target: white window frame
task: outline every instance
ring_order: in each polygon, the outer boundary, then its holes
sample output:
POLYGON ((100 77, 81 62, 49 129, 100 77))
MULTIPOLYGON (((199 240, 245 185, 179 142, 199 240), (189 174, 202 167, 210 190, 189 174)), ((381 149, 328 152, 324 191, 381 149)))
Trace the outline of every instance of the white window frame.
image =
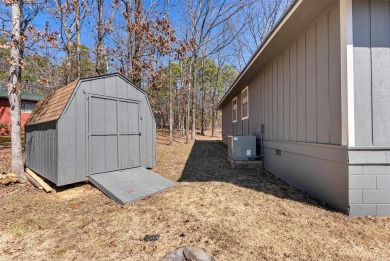
POLYGON ((246 88, 241 91, 241 119, 244 120, 249 119, 249 92, 248 85, 246 88), (246 102, 247 110, 247 116, 245 117, 243 117, 243 108, 244 104, 243 101, 243 97, 242 93, 245 91, 247 91, 247 104, 246 102))
POLYGON ((34 103, 22 102, 21 105, 21 113, 31 113, 33 110, 36 104, 34 103))
POLYGON ((238 110, 237 97, 235 97, 232 101, 232 121, 233 123, 237 122, 238 118, 238 110), (235 117, 235 121, 234 118, 234 101, 236 102, 235 117))

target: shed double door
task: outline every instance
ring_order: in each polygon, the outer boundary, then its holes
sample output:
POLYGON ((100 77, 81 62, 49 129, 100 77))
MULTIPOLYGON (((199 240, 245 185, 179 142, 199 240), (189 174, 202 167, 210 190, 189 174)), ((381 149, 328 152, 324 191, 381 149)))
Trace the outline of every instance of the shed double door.
POLYGON ((95 174, 124 169, 137 167, 141 166, 140 127, 140 122, 139 101, 116 98, 96 95, 88 95, 88 124, 87 128, 88 152, 88 170, 89 174, 95 174))

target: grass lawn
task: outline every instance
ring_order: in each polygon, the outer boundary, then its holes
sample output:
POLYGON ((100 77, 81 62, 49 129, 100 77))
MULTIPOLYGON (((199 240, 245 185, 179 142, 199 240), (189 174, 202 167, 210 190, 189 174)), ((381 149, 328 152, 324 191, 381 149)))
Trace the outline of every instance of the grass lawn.
POLYGON ((0 148, 1 146, 3 147, 7 147, 11 146, 11 136, 7 135, 0 135, 0 148))
POLYGON ((155 196, 124 206, 117 205, 88 183, 59 189, 57 193, 49 194, 36 190, 29 184, 0 188, 0 260, 161 260, 165 254, 182 245, 195 245, 203 248, 217 260, 390 260, 390 219, 377 217, 351 218, 325 207, 315 200, 288 185, 271 174, 259 170, 247 171, 230 169, 226 159, 227 149, 218 139, 199 136, 192 144, 184 144, 183 139, 177 135, 173 146, 167 146, 167 133, 161 131, 158 136, 158 163, 154 170, 163 176, 177 182, 177 186, 155 196), (144 242, 143 237, 148 234, 161 234, 157 242, 144 242))
MULTIPOLYGON (((11 143, 11 136, 8 136, 0 135, 0 174, 4 173, 8 173, 11 169, 11 149, 10 151, 11 143)), ((25 139, 23 134, 22 139, 22 146, 24 146, 25 139)), ((0 195, 1 193, 1 187, 0 189, 0 195)))
MULTIPOLYGON (((3 147, 10 147, 11 145, 11 136, 9 135, 0 135, 0 148, 3 147)), ((24 146, 24 140, 25 142, 24 136, 23 134, 22 137, 22 143, 24 146)))

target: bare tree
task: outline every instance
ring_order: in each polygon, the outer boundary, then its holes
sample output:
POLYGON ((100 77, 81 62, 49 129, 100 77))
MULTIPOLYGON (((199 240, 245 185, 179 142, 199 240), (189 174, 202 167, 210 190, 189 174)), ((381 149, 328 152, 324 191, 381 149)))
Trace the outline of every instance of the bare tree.
POLYGON ((23 41, 21 38, 21 33, 22 29, 21 27, 23 19, 23 2, 16 1, 12 1, 11 5, 12 11, 11 49, 9 78, 8 81, 8 95, 11 111, 11 124, 12 132, 11 130, 12 158, 12 172, 18 175, 25 180, 24 170, 22 156, 21 133, 20 116, 21 118, 21 101, 20 95, 21 85, 20 80, 22 59, 21 54, 23 47, 23 41))
POLYGON ((80 78, 81 76, 81 62, 80 64, 81 56, 81 26, 80 7, 80 1, 78 0, 73 0, 72 3, 75 16, 75 20, 76 40, 76 64, 77 78, 80 78))
POLYGON ((97 23, 96 30, 97 28, 97 33, 95 45, 95 55, 96 53, 95 70, 96 74, 99 75, 102 73, 102 64, 101 66, 102 55, 108 55, 103 52, 104 44, 104 40, 108 33, 110 33, 113 29, 112 24, 114 20, 116 12, 118 11, 119 5, 117 1, 113 1, 111 5, 113 9, 109 17, 105 19, 103 11, 105 0, 96 0, 97 12, 97 17, 96 19, 97 23))
MULTIPOLYGON (((30 23, 38 14, 41 10, 43 2, 32 1, 26 2, 22 0, 8 0, 4 2, 5 6, 11 6, 10 30, 6 30, 4 26, 2 30, 4 35, 10 35, 10 39, 6 44, 6 48, 10 48, 9 67, 7 90, 10 107, 11 125, 11 146, 12 172, 20 176, 21 179, 25 180, 24 169, 22 155, 21 132, 21 101, 22 79, 22 66, 23 68, 26 46, 26 41, 29 39, 27 33, 31 33, 32 39, 32 44, 38 41, 47 34, 36 31, 30 23), (27 14, 25 15, 26 4, 29 4, 27 14)), ((6 18, 3 17, 3 22, 7 23, 6 18)))
MULTIPOLYGON (((291 0, 259 0, 252 2, 244 8, 242 14, 245 19, 245 26, 239 35, 239 37, 235 37, 231 50, 233 51, 232 56, 236 63, 233 63, 239 71, 240 71, 261 44, 262 44, 266 37, 274 26, 278 19, 286 8, 291 2, 291 0)), ((229 24, 232 31, 232 35, 235 35, 235 24, 229 24)))
POLYGON ((83 20, 89 15, 90 11, 90 5, 88 0, 56 0, 56 6, 53 11, 52 14, 54 18, 59 20, 60 28, 60 42, 64 51, 65 51, 66 55, 64 59, 65 63, 64 74, 64 78, 65 84, 69 83, 72 79, 72 66, 71 61, 74 50, 75 47, 76 51, 76 78, 80 78, 81 74, 81 66, 80 62, 81 56, 81 33, 83 20))
POLYGON ((220 49, 226 47, 233 39, 223 38, 220 37, 225 34, 226 28, 224 24, 237 16, 245 7, 251 3, 245 1, 241 2, 217 1, 205 0, 207 1, 195 0, 186 0, 186 11, 189 18, 189 27, 191 31, 192 55, 193 62, 192 77, 193 82, 192 103, 192 127, 191 138, 194 139, 195 135, 196 113, 196 102, 198 94, 198 89, 196 85, 196 77, 199 59, 201 57, 200 61, 220 49), (209 46, 216 46, 211 51, 206 49, 209 46), (203 53, 203 57, 199 56, 203 53))

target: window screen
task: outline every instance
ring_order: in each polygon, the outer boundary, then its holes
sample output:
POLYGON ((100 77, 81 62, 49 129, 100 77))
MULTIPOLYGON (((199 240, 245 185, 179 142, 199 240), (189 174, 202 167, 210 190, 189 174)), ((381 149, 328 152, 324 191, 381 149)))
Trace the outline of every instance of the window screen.
POLYGON ((248 96, 248 88, 247 88, 243 91, 242 92, 242 119, 244 119, 248 118, 249 115, 248 114, 249 109, 248 96))
POLYGON ((237 120, 237 98, 235 98, 234 100, 233 98, 232 104, 232 108, 233 122, 236 122, 237 120))

